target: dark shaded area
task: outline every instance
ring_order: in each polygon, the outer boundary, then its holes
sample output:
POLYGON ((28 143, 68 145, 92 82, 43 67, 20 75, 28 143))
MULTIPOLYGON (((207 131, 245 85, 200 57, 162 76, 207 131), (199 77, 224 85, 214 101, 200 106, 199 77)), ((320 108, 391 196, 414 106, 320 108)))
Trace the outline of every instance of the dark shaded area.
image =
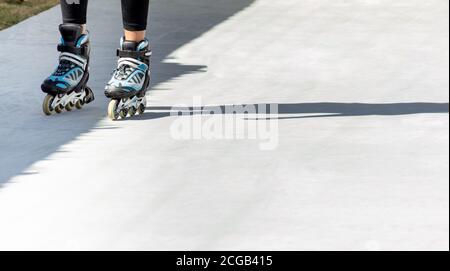
POLYGON ((178 107, 160 106, 147 108, 146 114, 136 117, 136 119, 153 119, 167 117, 176 112, 180 112, 184 115, 207 114, 212 110, 219 109, 224 114, 237 114, 233 110, 237 108, 254 108, 256 112, 267 112, 269 117, 261 118, 245 118, 249 120, 264 119, 284 119, 307 118, 330 117, 361 116, 368 116, 372 115, 387 116, 418 114, 445 113, 449 112, 449 103, 428 103, 424 102, 406 103, 385 103, 381 104, 359 103, 341 103, 326 102, 322 103, 303 103, 281 104, 252 104, 193 107, 182 108, 178 107), (290 114, 320 114, 310 116, 269 116, 277 115, 290 114), (277 112, 271 112, 271 108, 278 108, 277 112))

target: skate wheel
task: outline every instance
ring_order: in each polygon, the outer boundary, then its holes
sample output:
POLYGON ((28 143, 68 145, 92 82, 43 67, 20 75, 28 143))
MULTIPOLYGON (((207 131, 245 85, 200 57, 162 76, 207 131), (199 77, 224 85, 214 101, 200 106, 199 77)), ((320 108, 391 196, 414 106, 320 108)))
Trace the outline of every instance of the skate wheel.
POLYGON ((54 110, 57 114, 60 114, 63 110, 64 108, 61 104, 57 106, 56 107, 54 110))
POLYGON ((113 121, 118 119, 119 115, 117 112, 117 107, 119 103, 119 101, 114 99, 110 101, 108 107, 108 117, 113 121))
POLYGON ((54 98, 53 96, 48 94, 48 95, 45 96, 43 103, 43 110, 44 114, 48 116, 51 115, 54 111, 54 110, 51 105, 52 105, 54 98))
POLYGON ((92 102, 94 99, 94 94, 92 90, 90 89, 92 88, 86 87, 85 90, 86 95, 83 100, 83 102, 87 104, 88 103, 92 102))
POLYGON ((75 104, 75 107, 78 109, 82 109, 82 108, 84 104, 85 103, 81 100, 77 100, 75 104))
POLYGON ((138 108, 137 110, 138 114, 143 114, 145 111, 145 105, 141 103, 138 108))
POLYGON ((121 111, 120 109, 119 115, 122 119, 126 118, 128 114, 128 111, 130 111, 126 109, 122 109, 121 111))
POLYGON ((65 107, 66 111, 71 111, 73 109, 74 105, 72 102, 69 102, 65 107))
POLYGON ((130 117, 135 115, 137 111, 137 110, 133 105, 129 110, 128 114, 129 114, 130 117))

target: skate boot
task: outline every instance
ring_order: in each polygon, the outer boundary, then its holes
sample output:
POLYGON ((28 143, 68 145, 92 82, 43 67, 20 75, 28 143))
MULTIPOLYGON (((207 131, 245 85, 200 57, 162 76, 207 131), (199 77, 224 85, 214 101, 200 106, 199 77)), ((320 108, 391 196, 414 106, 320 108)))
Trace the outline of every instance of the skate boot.
POLYGON ((88 34, 83 34, 82 26, 75 24, 62 24, 58 27, 61 34, 61 42, 57 48, 60 53, 59 60, 59 64, 53 74, 44 81, 41 86, 42 91, 47 94, 43 102, 43 110, 46 115, 50 115, 55 112, 60 113, 64 110, 71 111, 74 107, 81 109, 83 105, 94 101, 94 95, 91 89, 86 86, 89 76, 88 70, 89 64, 89 56, 90 50, 88 34))
POLYGON ((127 41, 123 37, 120 42, 120 47, 117 51, 118 61, 118 65, 113 74, 111 79, 107 84, 105 88, 105 96, 111 99, 108 108, 108 117, 113 120, 117 120, 120 116, 123 120, 127 115, 131 116, 144 113, 146 106, 146 99, 145 95, 150 81, 150 60, 151 52, 149 48, 149 44, 147 40, 139 41, 141 42, 127 41))

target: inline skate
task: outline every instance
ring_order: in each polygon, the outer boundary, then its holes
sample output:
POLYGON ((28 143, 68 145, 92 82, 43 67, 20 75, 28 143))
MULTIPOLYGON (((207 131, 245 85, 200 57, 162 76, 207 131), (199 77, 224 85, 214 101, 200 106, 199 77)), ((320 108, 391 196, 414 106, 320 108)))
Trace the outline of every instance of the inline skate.
POLYGON ((81 109, 83 105, 94 101, 94 95, 91 89, 86 85, 89 78, 89 56, 90 52, 89 37, 89 33, 83 34, 83 26, 76 24, 62 24, 58 27, 61 34, 61 42, 56 49, 60 52, 59 60, 59 64, 54 72, 42 83, 41 88, 43 92, 47 94, 43 102, 43 111, 46 115, 50 115, 54 113, 61 113, 63 110, 70 111, 74 108, 81 109))
POLYGON ((111 99, 108 106, 108 117, 112 120, 116 120, 120 118, 124 119, 128 116, 132 116, 136 114, 143 114, 146 107, 146 99, 145 95, 149 85, 150 79, 150 62, 151 52, 148 40, 143 40, 139 42, 129 41, 122 38, 120 42, 120 47, 117 51, 118 61, 118 66, 114 71, 111 79, 107 84, 105 88, 105 96, 111 99))

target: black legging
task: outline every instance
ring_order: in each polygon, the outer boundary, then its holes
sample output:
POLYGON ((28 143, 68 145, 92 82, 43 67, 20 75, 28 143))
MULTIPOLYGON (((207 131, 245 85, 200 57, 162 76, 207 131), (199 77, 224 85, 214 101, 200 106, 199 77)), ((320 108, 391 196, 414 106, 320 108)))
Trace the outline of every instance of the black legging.
MULTIPOLYGON (((147 25, 147 21, 149 4, 149 0, 121 0, 122 10, 123 24, 125 29, 131 31, 141 31, 146 29, 147 25)), ((77 1, 60 0, 61 4, 63 18, 63 22, 65 23, 86 24, 86 19, 88 0, 79 0, 80 4, 69 4, 77 1)))

